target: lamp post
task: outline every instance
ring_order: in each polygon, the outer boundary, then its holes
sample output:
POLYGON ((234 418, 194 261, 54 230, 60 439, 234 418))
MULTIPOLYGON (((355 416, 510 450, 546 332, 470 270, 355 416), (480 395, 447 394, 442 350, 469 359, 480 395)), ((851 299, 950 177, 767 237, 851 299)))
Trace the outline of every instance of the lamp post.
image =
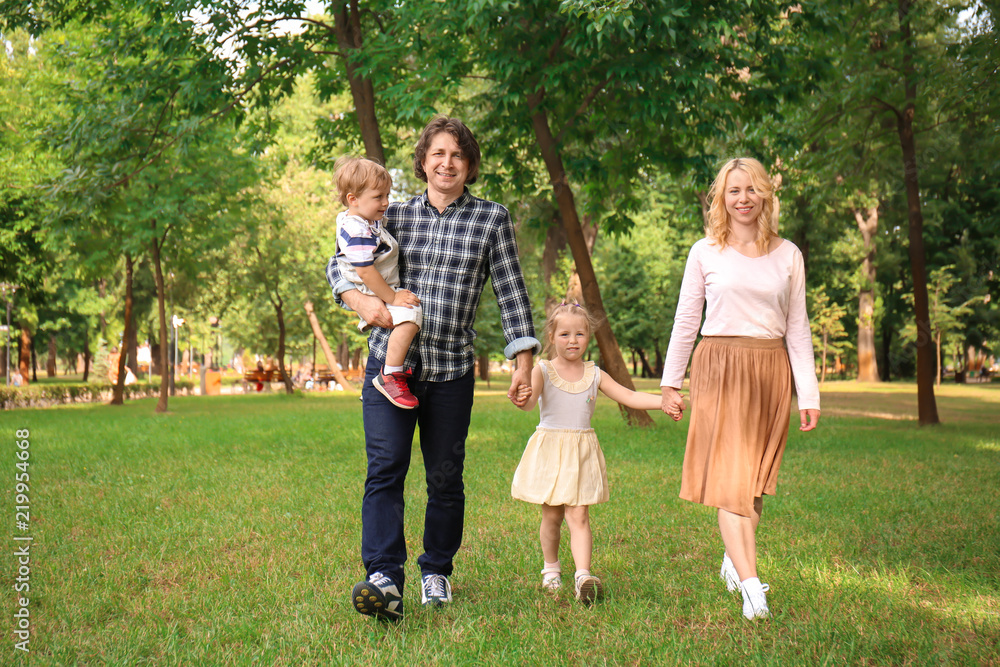
POLYGON ((216 335, 215 336, 215 354, 213 354, 212 363, 212 370, 221 369, 221 365, 219 357, 221 354, 221 321, 219 317, 210 315, 209 320, 210 327, 215 330, 216 335))
POLYGON ((18 286, 10 283, 0 283, 0 289, 6 301, 6 324, 3 328, 6 340, 6 385, 10 386, 10 332, 12 309, 12 299, 17 290, 18 286))
POLYGON ((174 385, 176 369, 178 361, 178 349, 179 327, 183 325, 185 320, 173 314, 172 319, 172 324, 174 335, 174 357, 173 364, 171 368, 171 394, 174 395, 175 391, 174 385))

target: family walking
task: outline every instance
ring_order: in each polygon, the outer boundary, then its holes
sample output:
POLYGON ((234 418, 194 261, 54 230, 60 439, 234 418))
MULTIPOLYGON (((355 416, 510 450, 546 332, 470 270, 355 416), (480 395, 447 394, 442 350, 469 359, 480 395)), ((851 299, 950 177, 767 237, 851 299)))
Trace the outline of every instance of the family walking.
POLYGON ((351 589, 351 605, 362 614, 393 620, 402 619, 407 551, 403 532, 404 486, 416 427, 428 486, 421 553, 419 557, 421 604, 439 606, 452 602, 451 576, 464 531, 465 496, 463 475, 474 388, 473 322, 486 281, 490 277, 500 311, 507 358, 515 361, 507 398, 524 411, 539 406, 540 421, 512 475, 511 496, 540 506, 541 587, 551 591, 563 586, 559 551, 562 523, 568 524, 575 598, 589 605, 604 596, 604 583, 593 572, 589 507, 610 500, 604 455, 591 424, 598 392, 619 403, 639 410, 660 410, 679 421, 686 409, 680 390, 696 338, 700 334, 690 373, 691 416, 681 479, 681 498, 717 508, 723 555, 720 576, 730 591, 740 591, 747 619, 768 616, 767 586, 758 577, 755 539, 765 493, 773 496, 786 439, 793 381, 797 392, 802 431, 817 427, 819 400, 805 300, 804 265, 797 247, 778 236, 772 186, 761 163, 744 157, 726 163, 715 181, 706 237, 690 249, 659 395, 627 390, 585 357, 594 324, 583 305, 563 302, 550 313, 542 336, 546 358, 534 363, 543 346, 535 332, 510 215, 502 205, 474 197, 467 188, 478 180, 481 151, 471 131, 457 118, 437 117, 426 126, 415 146, 414 173, 428 188, 407 202, 388 202, 391 179, 384 167, 365 159, 340 160, 336 185, 347 211, 338 218, 336 254, 327 265, 327 277, 338 303, 358 313, 361 328, 369 330, 369 354, 362 394, 367 471, 362 502, 361 556, 367 575, 351 589))

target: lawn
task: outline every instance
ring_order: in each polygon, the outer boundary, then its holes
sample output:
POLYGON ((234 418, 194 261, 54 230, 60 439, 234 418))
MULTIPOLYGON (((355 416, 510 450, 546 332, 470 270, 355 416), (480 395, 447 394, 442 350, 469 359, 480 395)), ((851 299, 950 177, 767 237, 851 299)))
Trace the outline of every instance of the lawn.
MULTIPOLYGON (((153 398, 117 408, 97 405, 0 412, 0 428, 8 441, 0 466, 11 527, 0 558, 4 586, 29 583, 30 655, 15 649, 18 595, 8 588, 1 664, 322 665, 865 664, 869 665, 1000 664, 1000 385, 944 386, 937 393, 942 426, 917 426, 915 386, 826 383, 821 427, 811 435, 792 431, 776 498, 768 498, 759 537, 761 578, 770 584, 771 619, 750 624, 717 576, 721 550, 712 510, 677 499, 686 427, 657 414, 652 429, 629 429, 608 399, 601 399, 594 423, 607 457, 613 500, 593 509, 596 572, 606 581, 607 598, 590 609, 577 604, 568 589, 553 597, 539 588, 538 508, 509 499, 510 477, 538 415, 519 412, 506 401, 503 381, 479 390, 468 444, 466 533, 453 578, 455 602, 444 610, 422 609, 414 587, 424 493, 418 449, 407 489, 408 584, 405 622, 393 626, 360 616, 349 606, 349 588, 363 576, 359 553, 360 505, 365 463, 358 397, 342 394, 216 396, 172 398, 170 415, 155 415, 153 398), (30 521, 26 531, 15 528, 16 433, 28 429, 30 521), (13 552, 30 544, 27 576, 13 552)), ((563 569, 572 562, 564 532, 563 569)))

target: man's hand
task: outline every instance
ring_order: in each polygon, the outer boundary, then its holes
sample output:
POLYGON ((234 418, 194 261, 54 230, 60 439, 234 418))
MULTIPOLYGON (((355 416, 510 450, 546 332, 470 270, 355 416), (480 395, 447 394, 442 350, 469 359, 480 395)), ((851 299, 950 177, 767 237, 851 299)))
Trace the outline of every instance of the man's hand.
POLYGON ((384 302, 378 297, 363 294, 356 289, 343 292, 340 296, 344 303, 353 310, 362 318, 371 325, 386 328, 392 328, 393 324, 391 316, 385 306, 384 302))
POLYGON ((508 398, 519 408, 524 406, 527 402, 531 395, 531 372, 533 364, 533 355, 532 350, 525 350, 517 354, 516 359, 516 367, 512 374, 512 380, 510 388, 508 392, 508 398))

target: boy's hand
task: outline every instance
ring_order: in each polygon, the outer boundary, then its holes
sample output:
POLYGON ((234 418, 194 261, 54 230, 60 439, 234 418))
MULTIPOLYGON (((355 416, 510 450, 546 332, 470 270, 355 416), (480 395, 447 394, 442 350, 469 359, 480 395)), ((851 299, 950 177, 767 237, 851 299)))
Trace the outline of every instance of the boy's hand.
POLYGON ((415 294, 408 290, 400 290, 395 292, 395 295, 392 304, 394 306, 399 306, 412 307, 420 304, 420 300, 415 294))

